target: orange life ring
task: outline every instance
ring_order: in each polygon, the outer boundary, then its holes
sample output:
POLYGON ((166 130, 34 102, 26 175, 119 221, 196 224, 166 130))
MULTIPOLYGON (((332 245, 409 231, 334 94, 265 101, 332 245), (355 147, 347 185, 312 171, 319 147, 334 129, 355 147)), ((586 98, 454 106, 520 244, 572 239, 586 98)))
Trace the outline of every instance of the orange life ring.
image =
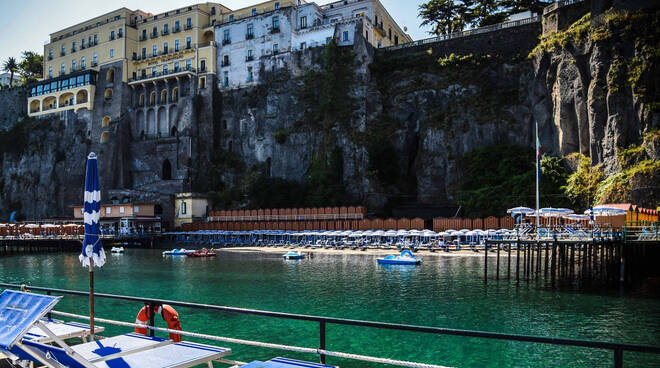
MULTIPOLYGON (((164 305, 162 306, 158 306, 155 312, 160 314, 166 322, 169 329, 182 331, 182 329, 178 314, 174 308, 169 305, 164 305)), ((149 322, 151 308, 144 306, 139 312, 136 318, 136 324, 147 326, 149 322)), ((180 342, 182 338, 182 335, 174 333, 170 333, 169 336, 174 342, 180 342)), ((136 327, 135 332, 140 334, 147 335, 147 328, 136 327)))

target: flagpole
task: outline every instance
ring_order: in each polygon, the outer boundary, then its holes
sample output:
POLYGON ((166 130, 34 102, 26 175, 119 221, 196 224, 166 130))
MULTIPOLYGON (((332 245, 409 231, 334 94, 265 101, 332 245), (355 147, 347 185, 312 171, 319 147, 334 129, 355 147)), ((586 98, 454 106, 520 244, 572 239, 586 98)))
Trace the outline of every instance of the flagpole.
POLYGON ((540 216, 539 217, 540 198, 539 200, 540 194, 540 161, 540 144, 538 130, 538 121, 536 121, 535 132, 536 130, 536 169, 537 173, 536 178, 536 214, 537 242, 540 237, 540 224, 539 220, 540 216))

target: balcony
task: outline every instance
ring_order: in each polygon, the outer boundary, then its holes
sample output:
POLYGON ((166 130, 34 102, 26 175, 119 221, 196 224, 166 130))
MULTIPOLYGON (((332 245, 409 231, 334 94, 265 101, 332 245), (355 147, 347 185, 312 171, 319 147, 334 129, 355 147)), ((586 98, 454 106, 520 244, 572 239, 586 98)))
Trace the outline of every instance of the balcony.
POLYGON ((109 39, 109 41, 111 41, 115 40, 115 36, 110 36, 109 39))
POLYGON ((271 34, 275 34, 280 32, 280 27, 278 26, 279 27, 275 27, 271 28, 270 32, 271 34))
POLYGON ((158 37, 159 36, 157 32, 155 32, 157 33, 153 32, 150 34, 150 38, 153 39, 158 37))
POLYGON ((230 61, 228 60, 224 60, 221 62, 221 66, 224 67, 230 66, 230 61))
POLYGON ((72 48, 71 51, 71 53, 75 53, 77 50, 74 48, 72 48))
POLYGON ((161 31, 161 36, 164 36, 169 35, 170 31, 169 33, 169 30, 165 30, 161 31))
POLYGON ((247 57, 246 55, 245 61, 248 62, 252 61, 254 60, 254 56, 252 55, 248 55, 247 57))
POLYGON ((143 35, 139 37, 139 41, 145 41, 149 38, 145 35, 143 35))
POLYGON ((86 46, 85 45, 81 45, 80 49, 82 50, 86 49, 86 46))
POLYGON ((52 55, 49 55, 48 58, 49 61, 53 59, 52 55))
POLYGON ((91 65, 91 67, 97 67, 98 66, 98 62, 92 62, 91 65))
POLYGON ((222 43, 223 47, 225 45, 231 44, 231 39, 223 39, 222 43))
POLYGON ((60 54, 60 56, 64 56, 67 54, 63 51, 61 51, 60 54))
POLYGON ((117 37, 118 39, 123 37, 123 34, 121 33, 119 33, 117 37))
POLYGON ((254 33, 247 33, 246 36, 246 40, 254 39, 255 35, 254 37, 254 33))
POLYGON ((188 30, 192 29, 192 25, 190 24, 188 24, 184 26, 184 30, 188 30))
POLYGON ((187 67, 183 69, 174 69, 174 71, 166 71, 146 74, 140 75, 136 77, 129 80, 129 84, 148 80, 175 77, 178 75, 186 73, 196 73, 196 69, 190 67, 190 68, 187 67))
POLYGON ((177 33, 181 31, 182 30, 178 27, 176 27, 173 29, 173 33, 177 33))

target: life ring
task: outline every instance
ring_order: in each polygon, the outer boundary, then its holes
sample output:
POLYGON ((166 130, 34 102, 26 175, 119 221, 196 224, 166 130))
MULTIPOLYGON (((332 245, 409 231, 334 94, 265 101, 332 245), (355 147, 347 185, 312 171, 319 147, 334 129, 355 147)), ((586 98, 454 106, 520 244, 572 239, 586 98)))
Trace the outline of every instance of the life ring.
MULTIPOLYGON (((163 305, 157 307, 155 312, 161 314, 161 315, 167 324, 169 329, 182 331, 182 329, 178 314, 174 308, 169 305, 163 305)), ((136 318, 136 324, 147 326, 149 322, 151 309, 150 307, 144 306, 139 312, 136 318)), ((182 338, 181 334, 171 333, 168 336, 175 342, 180 342, 182 338)), ((147 335, 147 328, 135 327, 135 333, 147 335)))

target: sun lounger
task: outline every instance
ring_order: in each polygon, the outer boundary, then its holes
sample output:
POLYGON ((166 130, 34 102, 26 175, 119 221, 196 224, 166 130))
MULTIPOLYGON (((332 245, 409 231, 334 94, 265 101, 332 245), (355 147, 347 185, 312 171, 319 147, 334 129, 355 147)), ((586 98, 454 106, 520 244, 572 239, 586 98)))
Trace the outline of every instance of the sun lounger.
MULTIPOLYGON (((59 338, 64 340, 74 338, 80 338, 86 341, 86 339, 90 334, 90 330, 89 325, 76 322, 66 322, 58 320, 48 319, 42 319, 41 322, 42 323, 59 338)), ((54 340, 45 334, 42 330, 37 327, 32 327, 24 336, 25 338, 42 343, 49 343, 54 340)), ((97 334, 103 332, 106 328, 99 326, 95 326, 95 333, 97 334)))
POLYGON ((286 358, 278 357, 265 362, 259 361, 255 361, 242 366, 241 368, 335 368, 335 366, 321 364, 308 362, 286 358))
POLYGON ((232 353, 230 349, 189 342, 177 342, 154 337, 149 337, 132 333, 74 346, 69 346, 52 332, 41 320, 54 306, 61 297, 56 297, 6 290, 0 296, 0 351, 11 357, 35 361, 50 367, 87 368, 106 367, 177 368, 189 367, 210 362, 232 353), (61 347, 51 346, 25 337, 32 327, 37 327, 61 347))

